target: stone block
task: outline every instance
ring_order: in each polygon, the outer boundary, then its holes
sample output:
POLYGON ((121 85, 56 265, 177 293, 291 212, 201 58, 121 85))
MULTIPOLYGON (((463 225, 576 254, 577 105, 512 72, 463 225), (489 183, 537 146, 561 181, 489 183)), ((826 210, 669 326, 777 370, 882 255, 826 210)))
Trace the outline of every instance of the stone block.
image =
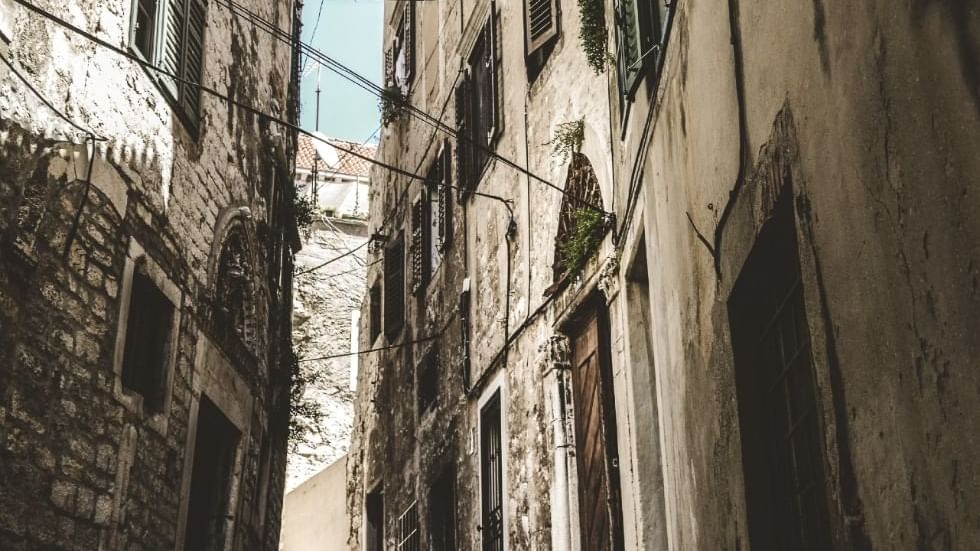
POLYGON ((59 509, 68 512, 74 511, 77 488, 75 484, 71 482, 63 480, 56 480, 51 484, 50 499, 53 505, 59 509))

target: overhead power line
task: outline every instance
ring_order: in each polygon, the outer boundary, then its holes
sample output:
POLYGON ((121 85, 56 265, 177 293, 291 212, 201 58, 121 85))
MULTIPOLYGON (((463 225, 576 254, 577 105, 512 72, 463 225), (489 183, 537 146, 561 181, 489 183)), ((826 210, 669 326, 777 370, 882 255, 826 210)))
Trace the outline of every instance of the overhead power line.
POLYGON ((207 94, 259 117, 287 128, 348 153, 353 156, 386 169, 392 172, 415 180, 424 181, 425 177, 361 154, 353 150, 336 144, 291 122, 264 112, 250 105, 234 99, 200 83, 189 80, 153 64, 138 56, 108 42, 25 0, 13 0, 14 2, 43 17, 81 36, 94 43, 107 49, 156 73, 173 79, 183 84, 194 87, 207 94))
POLYGON ((2 60, 16 77, 49 109, 60 118, 79 131, 86 135, 88 139, 96 141, 106 141, 106 138, 97 135, 93 130, 83 127, 72 120, 55 106, 39 91, 33 85, 6 57, 0 56, 0 60, 2 60))
POLYGON ((249 22, 283 42, 300 49, 300 51, 335 73, 380 99, 394 100, 412 116, 440 130, 477 148, 492 158, 569 197, 574 201, 603 214, 609 214, 604 209, 580 197, 568 193, 562 188, 499 153, 480 140, 471 137, 446 124, 440 119, 414 106, 406 99, 390 97, 382 87, 340 62, 301 40, 275 24, 260 16, 235 0, 215 0, 215 3, 227 8, 235 14, 246 18, 249 22))
POLYGON ((370 241, 365 241, 364 243, 336 257, 330 259, 314 267, 297 272, 293 275, 297 276, 312 272, 353 254, 357 251, 367 246, 370 241))

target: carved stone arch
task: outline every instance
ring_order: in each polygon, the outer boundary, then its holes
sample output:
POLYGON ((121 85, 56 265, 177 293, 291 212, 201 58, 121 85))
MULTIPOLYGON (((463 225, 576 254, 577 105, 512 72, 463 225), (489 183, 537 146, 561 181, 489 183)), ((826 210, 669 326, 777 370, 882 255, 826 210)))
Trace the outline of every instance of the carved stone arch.
POLYGON ((582 237, 579 236, 584 217, 600 217, 600 224, 594 229, 602 228, 601 212, 595 209, 603 209, 602 195, 598 179, 591 163, 587 156, 578 152, 574 152, 569 166, 561 205, 555 242, 553 272, 554 281, 560 281, 576 269, 575 259, 569 257, 568 244, 582 237))
POLYGON ((209 265, 209 282, 212 301, 211 318, 213 332, 224 347, 233 356, 238 356, 237 351, 243 347, 254 357, 258 348, 258 330, 259 300, 257 278, 257 256, 250 211, 245 207, 228 209, 219 217, 209 265))

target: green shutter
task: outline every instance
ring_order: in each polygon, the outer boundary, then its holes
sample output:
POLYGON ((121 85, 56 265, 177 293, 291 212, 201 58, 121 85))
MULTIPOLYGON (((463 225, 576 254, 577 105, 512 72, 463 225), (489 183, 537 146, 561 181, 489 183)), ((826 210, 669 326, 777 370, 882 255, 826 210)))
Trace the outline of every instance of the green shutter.
MULTIPOLYGON (((207 8, 204 0, 182 0, 188 3, 188 8, 186 22, 186 32, 183 53, 183 65, 182 78, 192 83, 200 84, 203 79, 203 60, 204 34, 206 26, 207 8)), ((200 87, 184 83, 182 88, 180 100, 180 107, 191 122, 196 124, 199 118, 200 100, 200 87)))
MULTIPOLYGON (((185 26, 185 16, 187 0, 166 0, 164 9, 161 38, 157 64, 160 68, 169 74, 182 76, 182 63, 185 26)), ((175 101, 179 97, 180 88, 176 79, 165 75, 160 75, 160 82, 175 101)))

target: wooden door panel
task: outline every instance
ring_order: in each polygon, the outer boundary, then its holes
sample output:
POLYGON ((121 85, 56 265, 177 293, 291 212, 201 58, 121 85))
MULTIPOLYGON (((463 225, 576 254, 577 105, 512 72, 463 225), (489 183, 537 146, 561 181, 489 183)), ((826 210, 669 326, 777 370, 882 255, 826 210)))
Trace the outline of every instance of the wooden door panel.
POLYGON ((582 318, 570 335, 571 339, 573 392, 579 488, 579 517, 581 541, 584 549, 591 551, 618 551, 622 549, 621 518, 619 499, 618 472, 614 466, 616 457, 614 405, 612 395, 611 371, 608 365, 608 345, 604 328, 605 317, 594 309, 582 318))

